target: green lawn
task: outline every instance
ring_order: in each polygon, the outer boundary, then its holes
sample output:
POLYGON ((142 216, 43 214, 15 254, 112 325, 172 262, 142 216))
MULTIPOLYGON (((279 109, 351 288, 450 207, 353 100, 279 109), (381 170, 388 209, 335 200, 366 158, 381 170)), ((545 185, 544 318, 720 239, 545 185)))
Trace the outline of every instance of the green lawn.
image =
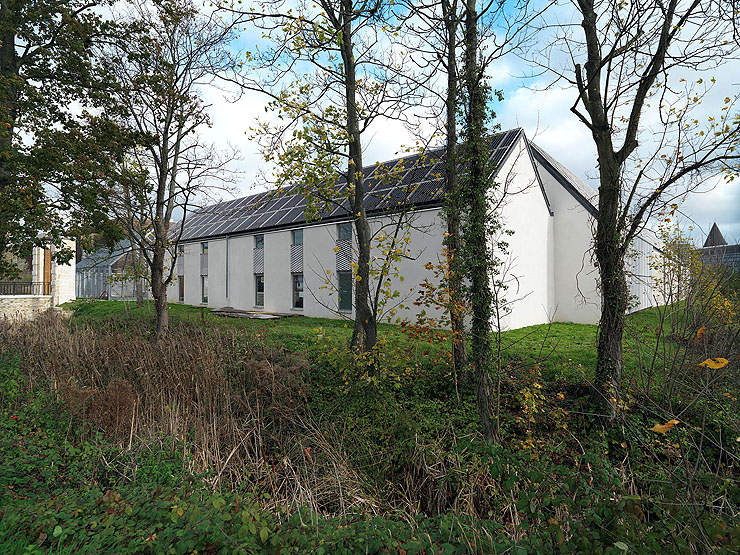
MULTIPOLYGON (((526 366, 538 364, 547 378, 580 381, 591 377, 596 360, 596 344, 597 326, 558 322, 548 325, 531 326, 502 333, 502 344, 504 363, 526 366)), ((174 326, 204 322, 210 325, 234 327, 254 333, 291 351, 304 351, 315 346, 318 329, 338 342, 349 342, 352 322, 298 316, 276 320, 260 320, 221 317, 204 308, 172 303, 169 307, 170 323, 174 326)), ((83 300, 63 305, 74 312, 74 320, 82 323, 108 321, 120 324, 154 327, 154 305, 150 302, 139 308, 133 302, 119 301, 83 300)), ((653 335, 658 322, 657 314, 652 309, 628 316, 628 329, 625 335, 625 367, 637 363, 637 346, 634 338, 647 333, 653 335)), ((397 325, 380 324, 379 333, 394 344, 409 347, 409 341, 397 325)), ((424 351, 434 358, 445 346, 424 346, 424 351)))

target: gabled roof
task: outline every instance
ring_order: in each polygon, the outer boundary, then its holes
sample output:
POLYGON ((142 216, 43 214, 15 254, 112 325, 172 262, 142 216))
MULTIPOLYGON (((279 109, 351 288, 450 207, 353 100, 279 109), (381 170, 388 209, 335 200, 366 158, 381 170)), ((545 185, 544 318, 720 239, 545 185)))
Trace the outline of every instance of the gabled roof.
MULTIPOLYGON (((372 216, 395 211, 402 207, 424 208, 441 206, 444 200, 444 148, 438 148, 421 155, 413 155, 368 166, 363 169, 366 191, 364 200, 367 213, 372 216)), ((186 218, 184 231, 180 240, 185 241, 262 230, 271 230, 298 225, 306 222, 307 198, 295 187, 289 187, 278 193, 266 192, 216 204, 199 210, 186 218)), ((490 148, 492 162, 500 167, 512 151, 523 133, 523 129, 518 128, 498 133, 492 137, 490 148)), ((346 181, 341 176, 337 189, 336 205, 330 210, 323 211, 318 217, 321 222, 344 219, 350 214, 348 202, 344 197, 346 181)))
POLYGON ((540 147, 534 143, 530 142, 531 151, 535 162, 546 168, 549 172, 594 218, 598 215, 598 192, 584 182, 540 147))
POLYGON ((105 247, 96 250, 81 259, 76 265, 77 270, 78 269, 106 268, 114 263, 131 250, 131 242, 127 239, 123 239, 115 244, 112 248, 105 247))
POLYGON ((705 248, 710 247, 714 247, 727 245, 726 241, 715 222, 712 227, 703 246, 705 248))
MULTIPOLYGON (((530 142, 531 149, 534 161, 545 168, 595 219, 598 214, 598 192, 584 182, 535 143, 530 142)), ((644 227, 637 235, 639 239, 649 244, 658 251, 660 242, 654 232, 644 227)))

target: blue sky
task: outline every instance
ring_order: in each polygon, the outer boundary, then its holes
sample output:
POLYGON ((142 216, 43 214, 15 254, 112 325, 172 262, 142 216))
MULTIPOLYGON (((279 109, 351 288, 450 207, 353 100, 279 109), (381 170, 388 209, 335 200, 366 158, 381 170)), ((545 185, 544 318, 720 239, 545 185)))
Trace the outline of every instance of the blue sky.
MULTIPOLYGON (((530 65, 515 56, 507 56, 493 64, 489 70, 489 77, 492 87, 504 90, 504 101, 491 105, 497 114, 496 122, 504 128, 522 127, 527 135, 594 188, 598 186, 596 168, 596 153, 590 133, 570 110, 576 96, 575 90, 562 85, 549 86, 553 80, 549 77, 526 79, 520 76, 533 73, 530 65)), ((260 155, 256 144, 248 140, 247 131, 257 118, 265 118, 265 98, 256 93, 248 93, 237 103, 228 103, 221 91, 207 91, 206 98, 212 105, 213 127, 207 133, 208 138, 218 145, 234 144, 240 149, 242 157, 239 167, 244 173, 244 178, 233 194, 240 195, 249 194, 262 188, 258 174, 268 169, 260 155)), ((713 222, 717 222, 728 242, 740 243, 740 178, 731 183, 719 178, 703 185, 704 193, 688 195, 681 205, 683 228, 693 227, 691 234, 697 242, 702 242, 713 222)), ((410 135, 398 121, 384 121, 377 124, 364 136, 364 157, 367 164, 396 157, 400 147, 413 143, 410 135)), ((736 95, 740 89, 740 62, 731 62, 708 95, 703 109, 709 115, 722 97, 736 95)), ((259 34, 250 31, 241 38, 240 44, 259 42, 259 34)), ((539 46, 536 39, 532 45, 535 49, 539 46)), ((691 79, 701 75, 686 74, 691 79)))

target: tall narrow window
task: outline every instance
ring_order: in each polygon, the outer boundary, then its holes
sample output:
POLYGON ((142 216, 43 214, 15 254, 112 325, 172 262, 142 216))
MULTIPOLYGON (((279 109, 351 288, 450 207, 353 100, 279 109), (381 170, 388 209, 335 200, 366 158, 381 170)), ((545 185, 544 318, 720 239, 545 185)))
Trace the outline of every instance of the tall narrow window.
POLYGON ((200 266, 200 272, 201 276, 208 276, 208 242, 201 242, 200 266))
POLYGON ((302 309, 304 306, 304 295, 303 297, 304 289, 303 274, 292 274, 293 282, 293 308, 302 309))
POLYGON ((201 285, 202 303, 207 305, 208 301, 208 276, 206 275, 201 275, 201 285))
POLYGON ((229 296, 229 263, 230 237, 227 236, 226 241, 225 264, 225 296, 228 300, 229 296))
POLYGON ((352 268, 352 225, 349 221, 337 224, 337 236, 335 248, 336 256, 336 272, 349 272, 352 268))
POLYGON ((265 292, 264 283, 264 274, 255 274, 255 306, 260 307, 264 307, 264 290, 265 292))
POLYGON ((257 249, 263 249, 264 247, 264 235, 255 235, 254 238, 254 248, 257 249))
POLYGON ((341 241, 348 240, 352 240, 352 225, 349 221, 344 223, 337 224, 337 240, 341 241))
MULTIPOLYGON (((298 229, 291 232, 291 237, 292 243, 290 249, 290 270, 293 276, 301 275, 301 282, 302 284, 303 264, 303 229, 298 229)), ((293 307, 297 307, 294 300, 293 307)), ((302 296, 301 298, 301 304, 302 302, 302 296)))
POLYGON ((184 245, 178 245, 177 265, 178 275, 177 279, 178 281, 178 298, 179 302, 184 302, 184 245))
POLYGON ((352 272, 345 271, 341 271, 337 272, 338 282, 338 292, 339 296, 338 307, 341 312, 352 312, 352 272))

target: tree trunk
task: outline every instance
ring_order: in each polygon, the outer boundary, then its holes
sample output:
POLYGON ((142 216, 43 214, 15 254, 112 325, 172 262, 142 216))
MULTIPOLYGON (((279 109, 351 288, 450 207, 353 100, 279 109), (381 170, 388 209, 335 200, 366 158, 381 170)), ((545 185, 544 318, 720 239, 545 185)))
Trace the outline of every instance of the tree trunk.
POLYGON ((448 281, 450 322, 453 341, 452 345, 453 365, 457 372, 466 365, 465 334, 464 326, 462 273, 459 261, 460 245, 460 207, 457 156, 457 114, 458 82, 456 69, 457 13, 456 3, 453 7, 446 1, 442 6, 446 11, 445 15, 448 77, 446 104, 446 164, 445 168, 446 180, 446 208, 447 230, 446 244, 449 273, 448 281))
POLYGON ((156 318, 156 333, 157 337, 162 337, 168 332, 168 310, 166 285, 164 282, 164 265, 165 249, 157 244, 154 249, 151 271, 151 281, 152 295, 154 299, 156 318))
POLYGON ((361 137, 356 99, 356 71, 353 48, 352 24, 353 5, 351 0, 342 0, 342 55, 345 71, 345 88, 347 115, 347 131, 349 139, 349 155, 347 176, 348 186, 348 198, 354 217, 358 246, 358 262, 355 284, 355 319, 351 343, 353 349, 357 351, 367 351, 373 349, 377 340, 377 324, 370 303, 370 262, 371 232, 364 205, 364 192, 361 137))
POLYGON ((143 282, 139 274, 140 273, 141 263, 142 258, 138 252, 138 248, 134 247, 133 251, 134 257, 134 283, 136 302, 137 307, 143 307, 144 303, 143 282))
POLYGON ((135 291, 136 303, 137 307, 143 307, 144 303, 143 284, 141 279, 137 277, 134 284, 135 286, 135 291))
POLYGON ((599 160, 601 183, 599 190, 599 213, 597 217, 597 225, 595 251, 599 273, 602 302, 600 324, 598 335, 597 365, 595 372, 595 400, 597 405, 603 408, 607 417, 612 418, 616 416, 619 397, 619 389, 623 365, 622 358, 622 342, 628 298, 628 294, 624 270, 624 256, 621 234, 618 227, 620 183, 619 167, 605 146, 600 153, 599 160))
POLYGON ((490 440, 495 436, 493 405, 493 388, 491 379, 492 353, 490 321, 493 298, 489 274, 490 247, 487 234, 488 200, 487 150, 485 146, 486 95, 477 59, 478 51, 477 15, 475 0, 466 0, 465 49, 465 83, 468 99, 465 145, 468 170, 465 188, 468 211, 465 239, 466 261, 471 282, 472 332, 472 362, 477 382, 477 402, 483 435, 490 440))

